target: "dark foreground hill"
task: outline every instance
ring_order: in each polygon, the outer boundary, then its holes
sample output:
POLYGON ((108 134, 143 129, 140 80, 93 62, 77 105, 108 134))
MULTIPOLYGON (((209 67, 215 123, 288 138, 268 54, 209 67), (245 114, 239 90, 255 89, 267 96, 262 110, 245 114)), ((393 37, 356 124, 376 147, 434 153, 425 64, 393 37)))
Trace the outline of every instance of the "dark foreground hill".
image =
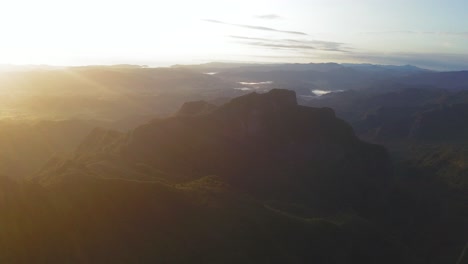
POLYGON ((376 226, 357 216, 343 215, 327 218, 313 218, 283 211, 279 206, 258 201, 243 195, 235 194, 216 179, 211 177, 181 185, 171 185, 155 182, 145 182, 117 179, 99 179, 76 173, 77 179, 64 181, 52 188, 25 185, 21 186, 10 183, 1 185, 2 196, 1 207, 3 216, 0 220, 2 231, 0 243, 0 262, 5 263, 312 263, 405 263, 404 251, 394 239, 382 233, 376 226))

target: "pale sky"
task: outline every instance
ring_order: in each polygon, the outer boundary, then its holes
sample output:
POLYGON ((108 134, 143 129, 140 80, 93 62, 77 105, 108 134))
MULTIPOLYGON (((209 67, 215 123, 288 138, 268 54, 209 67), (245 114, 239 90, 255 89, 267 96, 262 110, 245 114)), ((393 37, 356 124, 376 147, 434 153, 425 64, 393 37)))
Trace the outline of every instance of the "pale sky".
POLYGON ((0 0, 0 64, 39 64, 62 65, 117 64, 122 63, 161 66, 179 63, 199 63, 215 61, 282 62, 345 62, 391 64, 409 64, 436 69, 468 69, 468 1, 464 0, 270 0, 239 0, 233 1, 211 0, 175 0, 169 1, 147 0, 0 0))

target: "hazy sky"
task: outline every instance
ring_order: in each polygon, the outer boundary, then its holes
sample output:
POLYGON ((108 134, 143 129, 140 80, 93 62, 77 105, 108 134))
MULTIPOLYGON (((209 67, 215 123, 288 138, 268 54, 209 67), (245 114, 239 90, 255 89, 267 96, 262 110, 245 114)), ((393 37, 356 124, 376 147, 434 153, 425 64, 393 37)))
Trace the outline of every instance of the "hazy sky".
POLYGON ((132 64, 165 65, 176 63, 197 63, 209 61, 309 62, 366 62, 386 64, 409 64, 438 69, 468 69, 468 0, 267 0, 239 0, 233 1, 211 0, 173 0, 169 1, 145 0, 0 0, 0 64, 37 64, 70 65, 128 63, 132 64))

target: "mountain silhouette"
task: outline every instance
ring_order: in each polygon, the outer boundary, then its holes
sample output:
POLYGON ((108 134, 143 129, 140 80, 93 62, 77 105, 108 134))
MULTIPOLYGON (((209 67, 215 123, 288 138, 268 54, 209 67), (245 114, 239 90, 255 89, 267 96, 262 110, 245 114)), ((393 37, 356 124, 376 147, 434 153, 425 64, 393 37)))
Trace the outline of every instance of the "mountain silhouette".
POLYGON ((203 102, 186 103, 177 114, 169 118, 157 119, 126 134, 104 130, 94 130, 77 149, 76 159, 85 164, 106 164, 108 170, 116 170, 124 164, 130 168, 141 168, 139 164, 143 164, 152 171, 159 171, 157 177, 164 175, 174 175, 169 180, 193 180, 208 175, 216 175, 238 190, 265 199, 295 201, 305 202, 319 211, 337 210, 349 207, 364 211, 376 205, 391 180, 391 165, 387 154, 383 147, 366 143, 358 139, 349 125, 337 118, 330 108, 314 108, 297 105, 296 94, 292 91, 275 89, 267 93, 261 94, 253 93, 236 98, 218 108, 203 102))

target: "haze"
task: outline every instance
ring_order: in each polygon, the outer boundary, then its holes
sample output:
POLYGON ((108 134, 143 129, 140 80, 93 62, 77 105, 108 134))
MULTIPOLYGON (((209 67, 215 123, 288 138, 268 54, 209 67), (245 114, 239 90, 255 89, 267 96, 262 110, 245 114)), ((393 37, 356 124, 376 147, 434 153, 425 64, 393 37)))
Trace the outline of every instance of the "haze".
POLYGON ((408 64, 436 70, 459 70, 468 68, 468 22, 465 18, 468 2, 460 0, 446 1, 437 0, 427 1, 386 1, 376 0, 346 1, 342 0, 324 1, 319 0, 267 1, 256 0, 226 1, 203 0, 194 1, 103 0, 99 1, 18 0, 0 2, 0 64, 33 64, 66 65, 115 64, 125 63, 164 66, 177 63, 200 63, 210 61, 291 62, 339 62, 393 64, 401 65, 408 64))
POLYGON ((299 0, 175 1, 143 0, 0 0, 0 263, 57 263, 286 264, 468 264, 468 23, 466 16, 468 1, 299 0))

